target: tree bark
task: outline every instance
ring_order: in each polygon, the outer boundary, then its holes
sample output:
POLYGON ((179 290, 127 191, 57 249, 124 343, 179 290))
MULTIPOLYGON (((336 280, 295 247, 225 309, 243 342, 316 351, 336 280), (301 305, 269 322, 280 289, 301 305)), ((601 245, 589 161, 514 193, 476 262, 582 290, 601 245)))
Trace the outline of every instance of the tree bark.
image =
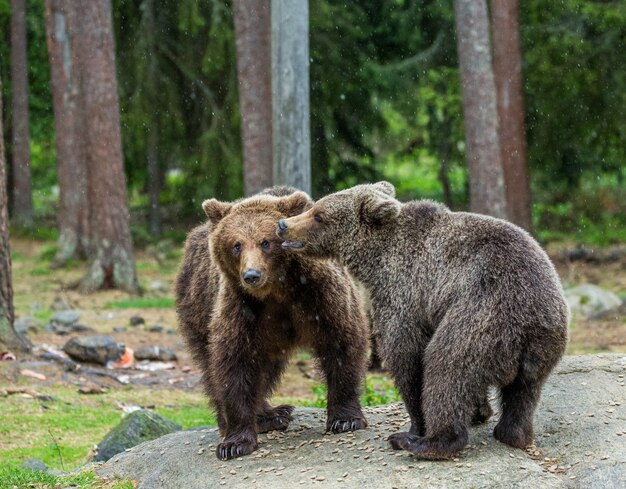
POLYGON ((502 167, 498 131, 498 119, 495 84, 493 76, 488 14, 485 0, 454 0, 457 37, 457 47, 459 59, 464 111, 464 121, 470 184, 470 209, 474 212, 490 215, 501 218, 507 217, 504 181, 504 173, 502 167))
POLYGON ((72 1, 64 0, 45 0, 47 42, 51 71, 51 82, 53 98, 59 189, 59 210, 57 218, 59 233, 57 252, 52 264, 54 268, 62 266, 70 259, 86 256, 86 248, 88 241, 88 219, 87 176, 83 142, 84 137, 80 103, 80 83, 76 62, 74 33, 70 30, 73 23, 72 1))
POLYGON ((309 17, 307 0, 271 0, 272 48, 272 98, 273 180, 274 184, 293 186, 311 194, 310 106, 309 101, 309 17))
POLYGON ((511 221, 529 231, 532 227, 531 214, 531 204, 527 158, 527 147, 524 124, 524 108, 521 52, 519 32, 519 0, 491 0, 493 43, 493 68, 496 87, 499 119, 499 136, 506 194, 508 216, 511 221))
POLYGON ((244 158, 244 189, 246 195, 251 195, 272 185, 272 103, 271 80, 271 35, 270 4, 269 0, 255 0, 251 1, 233 0, 233 7, 236 41, 239 96, 242 125, 242 138, 244 158))
POLYGON ((89 247, 89 267, 81 285, 83 292, 90 292, 103 288, 118 288, 135 293, 138 289, 129 222, 128 200, 122 153, 119 110, 110 0, 75 0, 76 10, 80 15, 75 24, 79 41, 77 50, 78 64, 81 71, 81 94, 83 98, 85 141, 85 151, 87 163, 90 234, 89 247))
POLYGON ((11 75, 12 97, 12 127, 13 183, 14 187, 13 198, 13 217, 17 225, 24 227, 33 226, 32 186, 31 181, 29 119, 28 95, 27 52, 25 6, 25 0, 11 0, 11 75))
MULTIPOLYGON (((7 185, 4 143, 2 121, 2 97, 0 97, 0 343, 7 347, 26 351, 30 349, 29 341, 17 333, 14 327, 14 314, 12 280, 12 270, 9 239, 7 185)), ((0 79, 0 93, 2 93, 2 83, 0 79)))

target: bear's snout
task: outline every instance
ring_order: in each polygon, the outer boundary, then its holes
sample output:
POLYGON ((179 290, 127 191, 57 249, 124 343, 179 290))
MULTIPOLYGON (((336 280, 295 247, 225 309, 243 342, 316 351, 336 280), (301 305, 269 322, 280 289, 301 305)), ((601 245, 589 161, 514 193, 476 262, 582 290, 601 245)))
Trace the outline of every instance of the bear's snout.
POLYGON ((287 225, 284 219, 280 219, 278 222, 278 235, 280 235, 286 231, 287 229, 287 225))
POLYGON ((261 278, 261 272, 255 269, 250 268, 243 273, 243 279, 247 284, 252 285, 257 285, 261 278))

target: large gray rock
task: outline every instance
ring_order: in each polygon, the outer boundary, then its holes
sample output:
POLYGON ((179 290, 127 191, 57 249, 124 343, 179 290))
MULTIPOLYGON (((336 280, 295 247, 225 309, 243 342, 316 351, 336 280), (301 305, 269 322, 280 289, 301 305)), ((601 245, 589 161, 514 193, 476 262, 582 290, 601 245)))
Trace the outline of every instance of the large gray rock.
POLYGON ((589 317, 600 315, 609 311, 619 308, 622 302, 620 298, 612 292, 591 284, 583 284, 578 286, 565 290, 565 297, 572 312, 582 314, 589 317))
POLYGON ((123 350, 112 337, 103 335, 95 335, 91 336, 73 337, 64 345, 63 350, 74 360, 78 361, 105 365, 110 361, 115 361, 119 359, 123 350))
POLYGON ((24 335, 30 332, 35 332, 39 330, 42 325, 41 321, 36 318, 28 316, 23 316, 15 319, 14 326, 15 330, 20 334, 24 335))
POLYGON ((138 410, 129 414, 115 427, 109 432, 98 446, 94 460, 99 461, 104 461, 108 460, 115 455, 146 441, 154 440, 162 436, 182 429, 182 427, 172 421, 167 419, 152 411, 146 410, 138 410))
POLYGON ((286 432, 261 435, 259 449, 252 455, 226 462, 217 460, 214 451, 220 439, 215 427, 178 432, 138 446, 113 458, 96 470, 101 476, 137 479, 140 488, 161 489, 169 488, 252 487, 279 489, 314 486, 368 489, 469 487, 482 488, 538 487, 545 488, 624 488, 626 479, 626 398, 624 385, 626 355, 606 354, 565 358, 547 383, 535 419, 537 449, 525 451, 513 449, 496 441, 491 434, 496 421, 471 429, 470 444, 455 461, 431 462, 418 460, 406 452, 390 450, 386 439, 389 434, 408 427, 408 417, 400 404, 365 409, 370 427, 354 433, 331 435, 324 433, 325 412, 317 409, 296 409, 294 421, 286 432))

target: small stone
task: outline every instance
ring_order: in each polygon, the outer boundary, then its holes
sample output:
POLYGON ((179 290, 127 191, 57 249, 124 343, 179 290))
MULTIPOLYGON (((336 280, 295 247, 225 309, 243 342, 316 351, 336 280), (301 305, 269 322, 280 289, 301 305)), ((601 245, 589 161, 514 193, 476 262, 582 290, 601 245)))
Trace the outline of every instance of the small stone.
POLYGON ((143 317, 139 316, 132 316, 129 320, 130 325, 133 326, 138 326, 142 324, 145 324, 145 320, 143 317))
POLYGON ((162 333, 164 330, 165 329, 163 325, 157 324, 156 324, 147 328, 147 331, 155 333, 162 333))
POLYGON ((80 312, 75 310, 66 310, 60 311, 54 313, 51 319, 51 323, 56 324, 68 326, 73 324, 77 322, 80 317, 80 312))
POLYGON ((34 458, 32 458, 23 462, 20 466, 20 467, 33 470, 34 471, 39 471, 46 472, 48 469, 47 465, 42 461, 38 459, 34 458))
POLYGON ((147 345, 139 348, 135 350, 134 355, 135 359, 140 360, 162 361, 166 362, 169 361, 173 361, 177 360, 176 353, 170 348, 165 348, 155 345, 147 345))

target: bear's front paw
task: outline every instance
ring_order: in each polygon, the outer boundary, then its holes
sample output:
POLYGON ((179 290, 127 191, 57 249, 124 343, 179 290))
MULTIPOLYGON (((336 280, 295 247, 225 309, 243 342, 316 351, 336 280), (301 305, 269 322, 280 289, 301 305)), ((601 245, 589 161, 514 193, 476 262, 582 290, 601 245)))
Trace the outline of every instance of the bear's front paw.
POLYGON ((259 433, 264 433, 275 430, 282 431, 286 430, 289 424, 293 419, 292 413, 294 409, 294 406, 288 405, 280 405, 273 408, 265 410, 262 414, 257 416, 257 429, 259 433))
POLYGON ((415 434, 408 432, 399 432, 389 436, 388 440, 393 450, 400 450, 402 449, 411 451, 408 449, 412 444, 415 445, 421 437, 415 434))
POLYGON ((227 460, 251 454, 257 448, 257 443, 252 441, 239 438, 240 439, 226 440, 218 445, 216 451, 217 458, 221 460, 227 460))
POLYGON ((327 425, 327 431, 333 433, 338 433, 363 429, 367 427, 367 423, 364 418, 353 418, 351 419, 336 419, 328 420, 327 425))

